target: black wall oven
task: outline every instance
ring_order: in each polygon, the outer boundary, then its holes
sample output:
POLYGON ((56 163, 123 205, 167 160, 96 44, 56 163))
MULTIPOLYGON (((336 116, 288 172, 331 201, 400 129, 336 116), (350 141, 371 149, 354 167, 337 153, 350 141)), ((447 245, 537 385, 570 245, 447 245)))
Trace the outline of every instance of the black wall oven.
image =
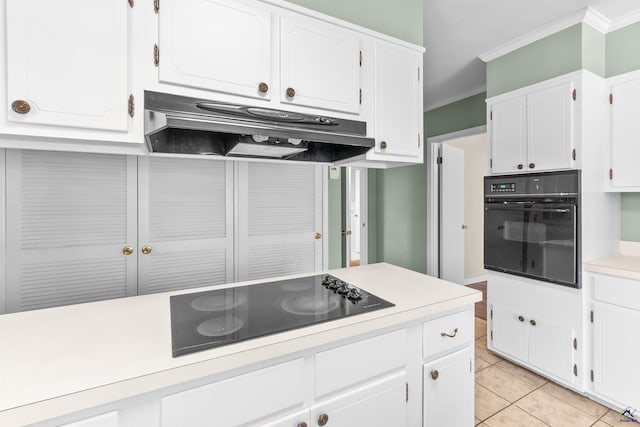
POLYGON ((580 170, 514 175, 506 175, 485 177, 484 182, 485 195, 484 216, 484 263, 486 269, 513 274, 572 287, 580 288, 580 217, 579 210, 580 170))

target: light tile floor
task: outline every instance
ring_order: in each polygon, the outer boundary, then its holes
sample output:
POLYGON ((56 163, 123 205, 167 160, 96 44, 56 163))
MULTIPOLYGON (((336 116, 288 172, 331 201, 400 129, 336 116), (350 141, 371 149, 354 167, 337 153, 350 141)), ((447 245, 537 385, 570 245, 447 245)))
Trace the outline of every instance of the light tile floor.
POLYGON ((475 388, 475 426, 486 427, 535 427, 540 426, 565 427, 606 427, 624 425, 637 425, 623 422, 617 413, 587 398, 562 387, 495 355, 486 348, 486 321, 476 317, 475 331, 476 335, 475 388))

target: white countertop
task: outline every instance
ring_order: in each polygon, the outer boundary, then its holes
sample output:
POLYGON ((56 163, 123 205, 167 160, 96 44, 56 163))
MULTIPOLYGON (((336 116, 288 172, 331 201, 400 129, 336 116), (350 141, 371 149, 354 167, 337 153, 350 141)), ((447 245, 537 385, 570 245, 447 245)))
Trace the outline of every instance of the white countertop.
POLYGON ((620 242, 620 254, 618 255, 595 260, 584 263, 584 270, 591 272, 605 274, 632 279, 640 280, 640 242, 620 242))
MULTIPOLYGON (((395 307, 254 339, 231 345, 173 358, 171 352, 169 296, 173 295, 252 284, 257 281, 126 298, 10 314, 0 315, 0 425, 11 425, 47 419, 206 376, 253 364, 354 336, 467 306, 481 300, 481 292, 384 263, 330 271, 334 275, 393 303, 395 307)), ((309 276, 305 274, 286 278, 309 276)))

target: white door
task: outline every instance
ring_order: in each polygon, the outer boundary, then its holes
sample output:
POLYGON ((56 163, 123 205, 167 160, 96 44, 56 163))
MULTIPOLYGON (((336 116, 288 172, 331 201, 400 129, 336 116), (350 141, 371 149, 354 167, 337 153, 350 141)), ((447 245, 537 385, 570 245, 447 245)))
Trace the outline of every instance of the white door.
POLYGON ((126 1, 100 0, 62 0, 53 2, 45 0, 7 0, 7 85, 8 121, 120 131, 126 131, 128 127, 128 22, 129 6, 126 1))
POLYGON ((640 383, 640 372, 637 368, 640 346, 638 339, 640 335, 640 312, 608 304, 594 303, 593 341, 594 355, 594 391, 600 395, 617 402, 621 407, 640 408, 640 394, 637 387, 640 383))
POLYGON ((528 362, 528 351, 527 328, 529 320, 526 318, 524 313, 513 310, 494 303, 491 308, 492 319, 491 320, 492 341, 493 348, 524 362, 528 362))
POLYGON ((612 182, 615 187, 629 187, 640 186, 640 175, 638 171, 637 159, 640 158, 640 121, 637 116, 640 109, 640 79, 615 85, 610 89, 613 97, 613 103, 611 107, 611 133, 612 149, 611 154, 612 182))
POLYGON ((531 171, 570 168, 572 164, 573 134, 573 103, 572 96, 573 86, 572 82, 560 85, 532 93, 527 96, 528 136, 528 157, 525 169, 531 171))
POLYGON ((271 14, 266 7, 261 7, 258 2, 250 2, 239 0, 163 0, 159 14, 159 47, 160 51, 159 78, 161 82, 172 83, 257 98, 270 98, 272 82, 271 78, 272 34, 271 14))
POLYGON ((324 238, 323 233, 322 208, 323 192, 322 167, 312 164, 284 163, 238 162, 238 252, 239 280, 249 280, 298 273, 321 271, 323 266, 322 251, 324 238))
POLYGON ((136 158, 132 156, 19 150, 7 150, 6 188, 7 206, 6 228, 7 258, 7 299, 6 306, 7 312, 12 312, 135 295, 136 289, 136 208, 137 204, 136 183, 136 158))
POLYGON ((528 321, 528 356, 530 364, 550 374, 570 383, 573 383, 576 377, 573 370, 575 351, 572 346, 573 339, 575 335, 574 331, 569 328, 536 316, 532 316, 528 321))
POLYGON ((369 385, 355 388, 346 393, 329 400, 317 404, 311 407, 311 415, 312 425, 321 425, 321 419, 327 426, 338 427, 352 427, 356 426, 377 427, 401 427, 406 426, 407 410, 405 398, 406 394, 406 373, 402 372, 388 378, 369 385))
POLYGON ((474 403, 474 384, 472 368, 471 349, 468 347, 463 350, 446 356, 423 366, 423 383, 424 387, 423 404, 423 427, 446 427, 469 426, 473 425, 474 403))
POLYGON ((460 284, 464 284, 465 274, 465 238, 464 197, 465 193, 464 178, 464 150, 446 143, 442 143, 441 186, 441 201, 440 205, 441 231, 440 235, 441 247, 440 278, 460 284))
POLYGON ((158 157, 139 157, 139 245, 137 249, 138 267, 138 294, 144 294, 234 282, 233 259, 233 162, 204 159, 193 159, 158 157))
POLYGON ((328 23, 296 17, 281 17, 281 77, 280 102, 346 112, 355 113, 360 112, 360 42, 356 34, 328 23))
POLYGON ((422 55, 412 51, 380 43, 376 47, 375 71, 376 77, 375 110, 376 144, 374 149, 376 153, 381 153, 417 157, 422 149, 421 143, 422 136, 421 121, 418 114, 422 114, 421 92, 419 82, 422 63, 422 55))
POLYGON ((490 119, 491 151, 491 172, 495 174, 525 171, 529 168, 526 163, 527 157, 526 97, 522 96, 517 98, 495 103, 490 107, 491 115, 490 119))
POLYGON ((347 176, 345 203, 345 221, 346 227, 345 232, 346 246, 346 263, 347 267, 366 265, 368 256, 367 247, 368 242, 367 235, 367 220, 368 202, 367 193, 368 189, 367 176, 367 169, 363 168, 347 167, 346 178, 347 176))

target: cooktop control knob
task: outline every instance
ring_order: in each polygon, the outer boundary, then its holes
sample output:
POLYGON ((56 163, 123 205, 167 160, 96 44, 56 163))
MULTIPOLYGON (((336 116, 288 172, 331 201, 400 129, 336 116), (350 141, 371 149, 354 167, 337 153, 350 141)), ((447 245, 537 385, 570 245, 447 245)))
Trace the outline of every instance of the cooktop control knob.
POLYGON ((351 288, 348 292, 346 296, 348 299, 355 303, 363 298, 360 290, 356 288, 351 288))
POLYGON ((343 282, 342 285, 337 288, 335 289, 337 290, 334 291, 343 296, 346 296, 350 292, 352 288, 346 283, 343 282))

